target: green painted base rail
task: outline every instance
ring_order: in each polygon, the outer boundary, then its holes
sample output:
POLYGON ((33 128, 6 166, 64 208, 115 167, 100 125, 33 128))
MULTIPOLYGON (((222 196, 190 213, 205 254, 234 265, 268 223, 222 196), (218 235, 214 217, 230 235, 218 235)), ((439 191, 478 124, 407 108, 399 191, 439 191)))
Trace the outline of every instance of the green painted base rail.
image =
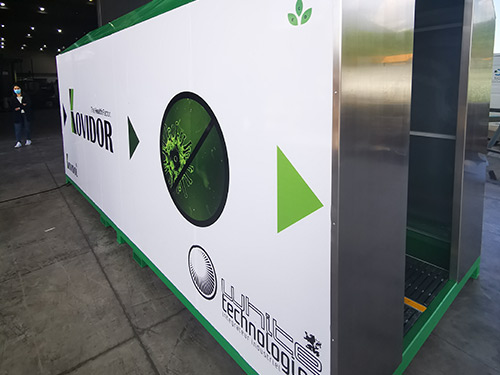
POLYGON ((480 265, 480 256, 464 277, 459 283, 451 281, 448 281, 444 287, 427 309, 420 317, 404 338, 404 349, 401 363, 393 375, 401 375, 408 366, 431 333, 464 286, 470 278, 476 279, 479 275, 480 265))
POLYGON ((112 227, 115 231, 117 235, 117 242, 121 244, 127 244, 132 248, 133 254, 133 259, 142 267, 148 266, 163 282, 215 339, 238 364, 248 375, 259 375, 228 342, 204 317, 189 301, 174 285, 147 257, 107 216, 81 189, 70 177, 66 176, 66 181, 72 184, 100 214, 100 222, 106 227, 112 227))

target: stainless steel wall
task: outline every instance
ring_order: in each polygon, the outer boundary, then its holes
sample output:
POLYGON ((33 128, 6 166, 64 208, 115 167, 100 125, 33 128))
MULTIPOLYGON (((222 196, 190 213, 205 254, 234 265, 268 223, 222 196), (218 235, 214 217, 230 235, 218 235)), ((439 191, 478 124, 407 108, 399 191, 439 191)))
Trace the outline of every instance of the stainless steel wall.
POLYGON ((479 256, 481 249, 484 186, 486 176, 486 150, 492 65, 495 22, 495 15, 492 0, 465 0, 464 23, 461 66, 462 70, 461 75, 459 104, 460 108, 457 129, 457 135, 455 163, 455 182, 454 186, 451 261, 450 276, 457 281, 461 280, 479 256))
POLYGON ((414 0, 346 0, 339 5, 336 23, 339 38, 335 47, 334 116, 333 132, 332 232, 332 373, 342 375, 391 374, 399 364, 402 356, 404 277, 409 133, 414 7, 414 0))

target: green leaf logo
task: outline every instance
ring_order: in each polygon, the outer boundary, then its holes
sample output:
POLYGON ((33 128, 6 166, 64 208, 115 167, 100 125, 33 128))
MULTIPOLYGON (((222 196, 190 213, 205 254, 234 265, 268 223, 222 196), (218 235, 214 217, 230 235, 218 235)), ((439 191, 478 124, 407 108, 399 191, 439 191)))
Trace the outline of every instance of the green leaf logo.
POLYGON ((291 25, 298 26, 298 20, 302 14, 301 21, 301 25, 306 23, 311 17, 312 12, 312 8, 310 8, 303 13, 303 1, 301 0, 297 0, 295 6, 296 14, 292 13, 288 13, 288 19, 291 25))
POLYGON ((303 9, 303 5, 302 0, 297 0, 296 5, 296 12, 299 17, 302 13, 303 9))
POLYGON ((310 18, 312 13, 312 8, 308 8, 310 9, 306 10, 302 16, 301 20, 301 24, 305 24, 310 18))

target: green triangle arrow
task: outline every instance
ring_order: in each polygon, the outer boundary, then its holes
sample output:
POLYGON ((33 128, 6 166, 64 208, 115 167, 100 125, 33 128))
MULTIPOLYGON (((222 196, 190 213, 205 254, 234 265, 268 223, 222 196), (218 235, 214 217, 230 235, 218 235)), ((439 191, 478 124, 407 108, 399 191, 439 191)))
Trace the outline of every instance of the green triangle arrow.
POLYGON ((130 156, 129 158, 131 159, 137 147, 140 142, 136 133, 133 127, 129 117, 127 117, 128 122, 128 126, 129 146, 129 152, 130 156))
POLYGON ((302 219, 322 207, 323 205, 308 185, 279 148, 277 146, 277 229, 278 233, 302 219))

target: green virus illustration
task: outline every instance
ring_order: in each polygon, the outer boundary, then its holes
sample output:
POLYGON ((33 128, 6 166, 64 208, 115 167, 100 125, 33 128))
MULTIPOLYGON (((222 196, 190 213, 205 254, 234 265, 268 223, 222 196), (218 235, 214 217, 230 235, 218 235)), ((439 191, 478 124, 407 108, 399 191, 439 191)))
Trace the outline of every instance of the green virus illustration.
POLYGON ((227 199, 229 183, 229 164, 226 146, 221 128, 214 113, 205 101, 195 93, 189 92, 182 92, 172 97, 166 108, 161 123, 159 142, 159 150, 162 173, 169 193, 173 202, 181 215, 192 224, 201 227, 206 227, 216 222, 222 213, 227 199))
POLYGON ((178 195, 182 193, 185 197, 188 197, 188 188, 192 185, 193 181, 189 175, 194 172, 194 165, 187 165, 192 149, 192 142, 187 140, 187 136, 180 127, 181 120, 179 120, 167 128, 163 136, 161 148, 162 152, 162 163, 169 188, 174 189, 178 195))
POLYGON ((300 24, 302 25, 306 23, 311 17, 312 13, 312 8, 307 9, 304 13, 303 10, 303 4, 302 0, 297 0, 295 8, 296 12, 296 14, 292 13, 288 13, 288 19, 291 25, 298 26, 298 21, 300 17, 300 24))

